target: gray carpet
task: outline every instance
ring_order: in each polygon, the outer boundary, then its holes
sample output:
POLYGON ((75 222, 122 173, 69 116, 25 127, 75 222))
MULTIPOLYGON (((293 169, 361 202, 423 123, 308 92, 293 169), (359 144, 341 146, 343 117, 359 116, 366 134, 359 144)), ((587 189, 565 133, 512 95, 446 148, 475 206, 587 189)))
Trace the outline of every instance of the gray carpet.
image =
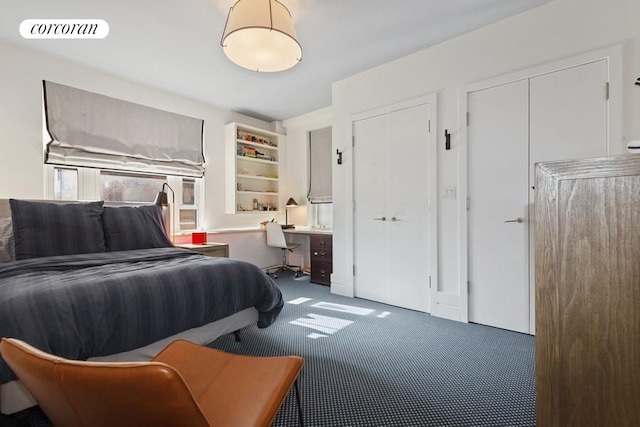
MULTIPOLYGON (((220 337, 211 347, 242 354, 259 355, 297 354, 305 357, 305 365, 299 381, 305 424, 313 426, 535 426, 534 355, 534 339, 530 336, 478 325, 460 323, 432 317, 426 314, 359 299, 346 298, 330 294, 328 287, 310 284, 307 276, 298 280, 284 274, 277 280, 287 302, 303 297, 312 299, 296 305, 287 303, 275 324, 263 330, 253 326, 242 330, 242 342, 236 343, 231 335, 220 337), (371 312, 358 314, 347 312, 355 310, 343 306, 358 307, 371 312), (312 305, 325 302, 319 308, 312 305)), ((17 425, 50 426, 45 417, 37 408, 25 412, 18 418, 0 417, 0 426, 12 427, 17 425)), ((298 426, 298 416, 294 398, 290 393, 274 423, 275 427, 298 426)))
MULTIPOLYGON (((296 305, 287 303, 275 324, 263 330, 251 326, 242 331, 242 342, 236 343, 230 335, 219 338, 210 347, 243 354, 260 355, 296 354, 305 357, 305 365, 299 382, 306 426, 535 426, 534 339, 530 336, 479 325, 460 323, 437 318, 425 314, 360 299, 346 298, 330 294, 329 288, 288 276, 277 279, 287 302, 303 296, 312 300, 296 305), (323 302, 370 309, 369 315, 346 313, 344 307, 330 306, 333 310, 312 305, 323 302)), ((298 426, 295 400, 290 394, 275 422, 274 426, 298 426)))

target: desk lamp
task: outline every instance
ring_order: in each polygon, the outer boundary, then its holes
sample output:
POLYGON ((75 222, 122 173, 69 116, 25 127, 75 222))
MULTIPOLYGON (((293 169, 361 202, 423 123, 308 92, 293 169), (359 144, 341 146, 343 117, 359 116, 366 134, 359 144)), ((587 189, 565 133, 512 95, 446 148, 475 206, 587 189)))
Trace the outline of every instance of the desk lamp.
POLYGON ((293 198, 289 198, 285 206, 285 224, 288 225, 288 208, 292 207, 296 207, 299 205, 298 204, 293 198))
POLYGON ((175 243, 174 235, 175 227, 173 227, 173 222, 170 222, 173 218, 171 214, 171 206, 168 202, 168 195, 164 188, 167 187, 171 191, 172 195, 172 203, 175 207, 175 193, 173 189, 167 184, 169 183, 164 183, 161 190, 157 195, 155 199, 154 204, 163 208, 163 212, 166 207, 166 214, 168 218, 164 219, 165 232, 168 237, 170 237, 172 244, 176 244, 175 243))

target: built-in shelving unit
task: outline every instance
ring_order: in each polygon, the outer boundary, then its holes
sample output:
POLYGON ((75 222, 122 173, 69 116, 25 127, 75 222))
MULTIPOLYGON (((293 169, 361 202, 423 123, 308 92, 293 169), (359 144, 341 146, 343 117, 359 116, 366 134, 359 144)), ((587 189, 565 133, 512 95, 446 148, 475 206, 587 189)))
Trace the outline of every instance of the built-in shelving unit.
POLYGON ((226 143, 225 148, 226 154, 225 212, 236 214, 261 214, 273 211, 280 211, 282 206, 279 190, 280 166, 280 149, 284 139, 284 135, 236 123, 228 123, 225 132, 226 143))

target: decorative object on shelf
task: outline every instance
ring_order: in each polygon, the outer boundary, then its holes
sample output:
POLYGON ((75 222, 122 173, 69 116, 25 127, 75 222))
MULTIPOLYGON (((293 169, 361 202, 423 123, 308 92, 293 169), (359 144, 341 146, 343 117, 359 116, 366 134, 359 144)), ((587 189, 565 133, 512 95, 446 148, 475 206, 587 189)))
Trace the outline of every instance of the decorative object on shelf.
POLYGON ((165 187, 171 191, 172 195, 172 205, 176 206, 175 205, 175 193, 173 189, 165 182, 162 187, 161 191, 157 195, 155 199, 154 204, 162 207, 163 213, 163 217, 166 235, 171 239, 172 244, 175 244, 174 232, 175 228, 172 221, 173 217, 171 214, 171 206, 168 202, 168 195, 166 191, 165 192, 165 187))
POLYGON ((302 58, 302 48, 297 39, 292 17, 288 9, 277 0, 239 0, 230 8, 221 41, 221 45, 225 54, 232 62, 241 67, 258 72, 276 72, 288 69, 297 64, 302 58))
POLYGON ((289 198, 289 199, 286 204, 285 209, 285 224, 288 225, 288 209, 292 207, 295 207, 299 206, 297 202, 292 198, 289 198))
POLYGON ((337 162, 338 165, 341 165, 342 163, 342 158, 343 152, 342 152, 337 149, 336 148, 336 153, 338 157, 337 162))
POLYGON ((449 130, 445 129, 445 150, 450 150, 451 148, 451 134, 447 131, 449 130))

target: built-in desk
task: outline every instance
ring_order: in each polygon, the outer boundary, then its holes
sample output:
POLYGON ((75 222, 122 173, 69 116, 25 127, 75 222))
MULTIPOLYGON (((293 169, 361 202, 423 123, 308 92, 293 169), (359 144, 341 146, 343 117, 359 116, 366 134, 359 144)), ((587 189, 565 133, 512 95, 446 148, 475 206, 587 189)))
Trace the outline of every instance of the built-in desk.
POLYGON ((311 269, 311 282, 330 286, 331 282, 332 264, 332 230, 315 228, 291 228, 282 230, 284 233, 293 235, 298 234, 309 235, 309 241, 311 269))

